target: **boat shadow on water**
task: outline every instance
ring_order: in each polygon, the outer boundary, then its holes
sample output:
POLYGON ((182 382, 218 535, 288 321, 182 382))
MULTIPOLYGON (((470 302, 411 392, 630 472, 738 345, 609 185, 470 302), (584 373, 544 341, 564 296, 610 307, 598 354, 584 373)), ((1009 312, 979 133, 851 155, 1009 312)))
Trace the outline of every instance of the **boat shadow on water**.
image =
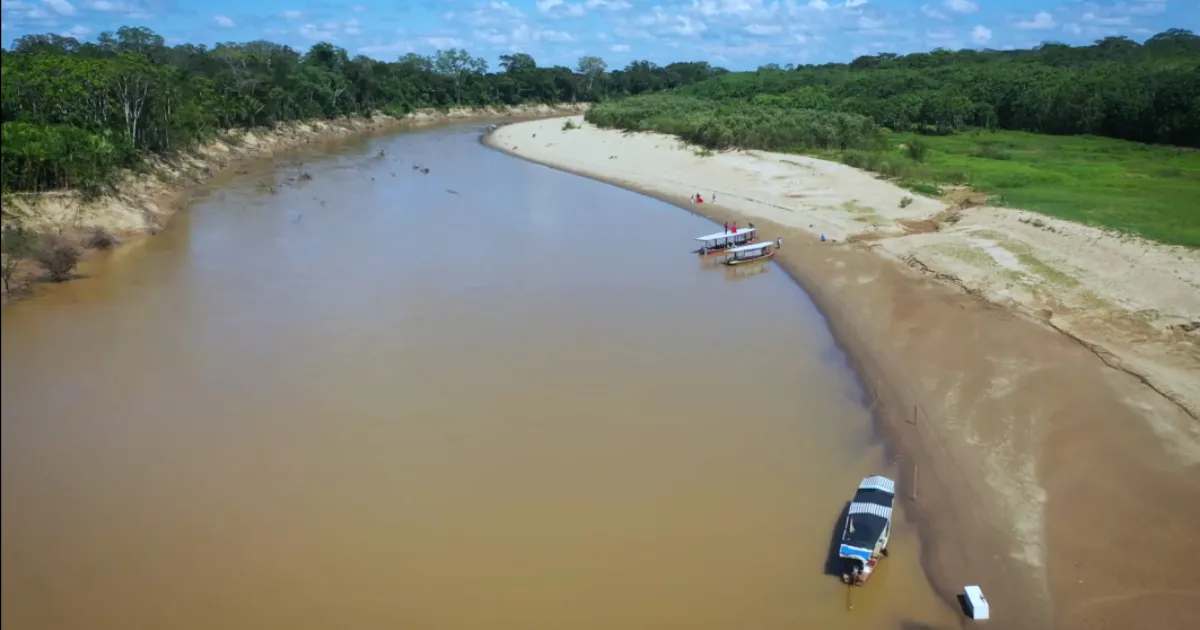
POLYGON ((840 556, 840 549, 845 523, 849 513, 850 501, 846 501, 831 528, 829 539, 829 545, 824 565, 824 574, 841 579, 845 566, 844 561, 840 556))

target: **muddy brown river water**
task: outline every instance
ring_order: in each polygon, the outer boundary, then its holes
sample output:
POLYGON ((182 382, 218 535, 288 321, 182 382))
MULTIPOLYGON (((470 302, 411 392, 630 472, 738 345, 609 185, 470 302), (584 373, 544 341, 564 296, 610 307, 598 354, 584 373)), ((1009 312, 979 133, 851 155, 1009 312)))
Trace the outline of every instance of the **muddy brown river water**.
POLYGON ((165 233, 96 264, 83 279, 2 311, 3 625, 23 629, 573 629, 954 627, 959 622, 924 581, 914 529, 899 521, 890 557, 847 612, 847 588, 824 570, 836 521, 860 476, 890 470, 856 381, 816 309, 784 273, 772 267, 731 272, 702 264, 686 252, 712 224, 655 200, 495 153, 476 142, 481 126, 468 124, 348 143, 303 158, 314 179, 270 194, 262 182, 296 175, 295 167, 266 164, 206 188, 165 233))

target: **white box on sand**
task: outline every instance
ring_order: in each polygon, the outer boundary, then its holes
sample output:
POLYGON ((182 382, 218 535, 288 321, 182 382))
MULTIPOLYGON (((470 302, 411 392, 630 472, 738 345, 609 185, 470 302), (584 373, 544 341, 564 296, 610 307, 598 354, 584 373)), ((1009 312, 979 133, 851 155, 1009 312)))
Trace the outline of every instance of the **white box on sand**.
POLYGON ((985 620, 989 619, 990 613, 989 604, 982 591, 979 586, 966 586, 964 589, 967 611, 971 618, 977 620, 985 620))

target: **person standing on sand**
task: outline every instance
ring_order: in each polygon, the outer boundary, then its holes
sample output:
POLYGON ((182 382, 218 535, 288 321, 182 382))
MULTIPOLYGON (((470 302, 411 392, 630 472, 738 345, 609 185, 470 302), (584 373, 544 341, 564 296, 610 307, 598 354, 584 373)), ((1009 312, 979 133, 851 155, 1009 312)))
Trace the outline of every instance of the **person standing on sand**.
POLYGON ((776 248, 777 250, 781 248, 782 244, 782 238, 778 237, 776 241, 776 248))
POLYGON ((724 230, 727 234, 729 231, 729 224, 730 223, 726 222, 724 224, 724 230))

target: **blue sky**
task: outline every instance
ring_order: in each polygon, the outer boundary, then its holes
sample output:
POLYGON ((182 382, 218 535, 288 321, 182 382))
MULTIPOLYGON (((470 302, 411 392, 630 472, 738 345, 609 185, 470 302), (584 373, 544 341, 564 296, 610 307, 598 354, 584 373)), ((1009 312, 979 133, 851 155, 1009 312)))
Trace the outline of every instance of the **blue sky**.
POLYGON ((86 40, 124 25, 150 27, 172 44, 267 39, 303 49, 320 40, 330 41, 354 53, 390 60, 411 51, 426 55, 439 48, 463 47, 495 66, 498 55, 516 51, 531 53, 541 65, 572 64, 583 54, 601 55, 614 69, 638 58, 662 64, 680 60, 704 60, 733 69, 753 68, 764 63, 817 63, 849 60, 859 55, 881 52, 905 53, 938 48, 1026 48, 1047 40, 1083 44, 1108 35, 1124 35, 1139 40, 1172 27, 1200 31, 1200 0, 433 0, 1 0, 4 46, 24 34, 53 32, 86 40))

